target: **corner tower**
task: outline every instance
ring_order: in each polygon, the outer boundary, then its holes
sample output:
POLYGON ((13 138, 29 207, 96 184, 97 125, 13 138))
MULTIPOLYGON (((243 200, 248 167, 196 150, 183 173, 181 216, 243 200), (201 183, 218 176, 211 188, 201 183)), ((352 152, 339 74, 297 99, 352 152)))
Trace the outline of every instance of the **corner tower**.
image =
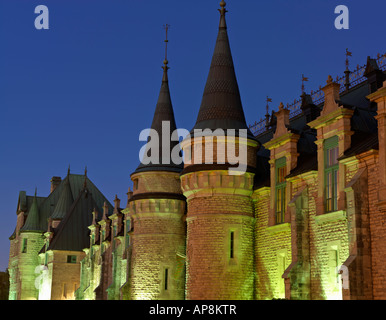
POLYGON ((253 247, 254 223, 253 204, 251 198, 252 193, 258 143, 246 125, 227 32, 225 1, 221 1, 219 30, 212 60, 197 120, 189 138, 182 141, 182 148, 186 156, 184 169, 181 175, 181 187, 187 199, 187 217, 186 298, 192 300, 202 299, 206 300, 253 299, 254 275, 254 252, 253 247))
MULTIPOLYGON (((128 203, 128 211, 132 224, 131 238, 132 252, 129 283, 131 300, 142 300, 146 299, 157 300, 183 300, 185 296, 184 287, 185 283, 184 262, 186 232, 184 219, 185 215, 185 199, 180 189, 179 176, 183 165, 174 161, 172 155, 172 150, 179 150, 179 143, 167 136, 167 128, 172 132, 176 130, 176 125, 170 95, 168 79, 168 64, 167 57, 165 57, 161 88, 151 128, 158 138, 159 146, 151 150, 148 143, 145 152, 145 157, 148 152, 158 153, 159 159, 146 163, 142 162, 131 176, 134 186, 133 194, 128 203), (161 145, 161 141, 169 144, 170 148, 161 145)), ((150 139, 156 138, 153 134, 150 139)))
POLYGON ((37 199, 37 192, 35 189, 35 195, 24 226, 20 230, 20 235, 21 245, 18 266, 19 272, 19 276, 21 280, 19 295, 18 299, 23 300, 37 300, 39 292, 36 286, 36 269, 39 265, 38 253, 43 245, 43 231, 40 226, 40 217, 37 199))

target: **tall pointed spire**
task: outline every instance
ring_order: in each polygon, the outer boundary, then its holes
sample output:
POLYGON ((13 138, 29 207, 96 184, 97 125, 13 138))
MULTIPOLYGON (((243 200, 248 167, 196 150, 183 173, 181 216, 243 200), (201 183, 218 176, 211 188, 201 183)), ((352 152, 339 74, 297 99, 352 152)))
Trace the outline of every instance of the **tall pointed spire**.
POLYGON ((86 189, 87 187, 87 165, 85 168, 84 178, 85 176, 84 181, 84 183, 83 188, 86 189))
POLYGON ((213 130, 218 129, 247 129, 248 137, 254 139, 252 134, 247 126, 243 109, 237 80, 234 67, 227 31, 225 1, 221 1, 219 30, 208 76, 206 85, 204 91, 200 108, 196 123, 193 129, 209 129, 213 130))
MULTIPOLYGON (((163 72, 162 83, 151 127, 154 130, 158 133, 159 141, 159 159, 158 163, 142 164, 139 165, 135 172, 150 171, 181 171, 183 166, 178 164, 173 163, 173 160, 171 156, 171 152, 179 143, 179 141, 171 141, 170 138, 165 140, 170 143, 170 147, 162 145, 163 139, 163 123, 170 126, 170 136, 177 128, 170 94, 168 77, 169 63, 167 58, 168 32, 170 26, 167 23, 164 27, 166 31, 165 50, 165 57, 162 68, 163 72)), ((150 152, 147 148, 145 153, 150 152)))

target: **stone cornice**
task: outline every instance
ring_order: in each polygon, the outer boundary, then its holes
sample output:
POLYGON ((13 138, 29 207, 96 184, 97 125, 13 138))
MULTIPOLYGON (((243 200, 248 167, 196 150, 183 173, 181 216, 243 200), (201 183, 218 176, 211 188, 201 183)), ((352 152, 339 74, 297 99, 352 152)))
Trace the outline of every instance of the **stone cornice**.
POLYGON ((316 170, 312 170, 305 172, 295 176, 287 178, 285 179, 289 182, 295 182, 299 180, 306 180, 306 181, 311 179, 315 179, 317 177, 318 173, 318 171, 316 170))
POLYGON ((254 174, 246 172, 244 175, 229 175, 228 171, 220 170, 222 171, 215 170, 217 171, 208 171, 192 172, 181 177, 181 186, 184 194, 188 199, 194 197, 219 195, 221 194, 228 195, 232 195, 236 194, 245 196, 249 196, 252 194, 254 179, 254 174))
POLYGON ((185 211, 185 201, 180 200, 176 199, 142 199, 130 202, 130 210, 129 217, 137 217, 139 213, 143 218, 147 215, 153 217, 158 215, 160 216, 171 215, 175 216, 176 214, 179 215, 183 214, 185 211))
POLYGON ((333 222, 341 220, 347 220, 347 215, 345 210, 340 210, 338 211, 316 215, 314 218, 316 223, 319 225, 330 222, 333 222))
POLYGON ((317 129, 326 126, 344 117, 349 118, 353 115, 354 111, 350 109, 345 108, 341 106, 337 109, 325 115, 323 115, 312 121, 307 124, 312 128, 317 129))
POLYGON ((267 227, 266 230, 268 234, 275 234, 281 232, 289 232, 291 229, 291 224, 289 223, 280 223, 282 224, 278 224, 271 226, 267 227))
POLYGON ((266 149, 270 150, 276 148, 285 144, 290 141, 297 142, 300 137, 300 135, 290 132, 287 133, 271 140, 264 144, 263 145, 266 149))
POLYGON ((269 197, 271 192, 271 187, 264 186, 266 187, 262 187, 253 191, 252 198, 252 200, 256 201, 260 199, 261 198, 265 197, 269 197))
POLYGON ((250 220, 255 221, 255 218, 249 215, 243 214, 232 213, 230 214, 215 214, 211 213, 213 214, 199 214, 189 215, 186 219, 187 222, 203 217, 204 218, 215 218, 213 219, 220 218, 228 219, 230 218, 234 218, 242 220, 250 220))
POLYGON ((365 97, 371 101, 377 102, 377 103, 382 101, 386 101, 386 80, 383 87, 379 89, 375 92, 365 97))

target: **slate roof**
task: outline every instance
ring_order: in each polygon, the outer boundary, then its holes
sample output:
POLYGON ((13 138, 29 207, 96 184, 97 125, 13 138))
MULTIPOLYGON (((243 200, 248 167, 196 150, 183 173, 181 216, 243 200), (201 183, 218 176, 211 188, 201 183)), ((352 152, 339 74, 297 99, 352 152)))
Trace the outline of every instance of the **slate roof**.
POLYGON ((355 155, 361 154, 365 152, 373 149, 375 150, 379 150, 379 145, 378 134, 376 133, 360 132, 356 132, 352 137, 352 146, 344 152, 344 154, 337 160, 342 160, 351 157, 355 155))
POLYGON ((60 219, 60 220, 64 218, 66 214, 70 209, 74 201, 68 177, 67 177, 64 182, 64 186, 58 201, 52 214, 51 217, 54 220, 60 219))
MULTIPOLYGON (((339 159, 339 160, 374 149, 378 149, 378 140, 376 114, 376 107, 367 100, 366 96, 370 94, 370 89, 369 82, 366 80, 340 94, 340 98, 339 103, 354 111, 351 121, 351 128, 354 132, 352 137, 351 146, 339 159)), ((316 139, 316 131, 307 127, 307 122, 311 121, 307 116, 302 103, 302 112, 298 115, 290 119, 289 129, 293 132, 300 134, 298 145, 298 151, 299 155, 297 167, 292 170, 287 177, 292 177, 313 170, 317 170, 317 150, 314 142, 316 139)), ((271 140, 276 129, 276 119, 274 115, 271 118, 271 125, 268 130, 256 136, 256 138, 262 145, 258 151, 257 155, 263 159, 269 160, 270 154, 269 150, 265 149, 263 144, 271 140)), ((322 110, 324 104, 322 103, 312 107, 315 110, 322 110)), ((309 97, 305 97, 308 99, 305 103, 313 104, 309 97)), ((377 66, 371 65, 368 69, 377 69, 377 66)), ((368 59, 369 64, 374 64, 373 59, 368 59)), ((386 72, 383 72, 384 79, 386 79, 386 72)), ((259 187, 260 183, 254 187, 259 187)))
POLYGON ((90 190, 86 187, 80 193, 70 209, 66 214, 64 218, 59 225, 51 242, 47 250, 81 251, 85 248, 89 247, 90 242, 88 225, 89 227, 93 221, 92 212, 97 205, 90 190))
POLYGON ((213 130, 218 129, 246 129, 248 133, 249 138, 254 139, 254 137, 246 123, 240 95, 238 83, 236 77, 228 36, 225 15, 225 4, 222 4, 222 9, 220 9, 220 21, 218 34, 207 80, 203 95, 201 104, 195 126, 191 132, 192 136, 195 129, 209 129, 213 130))
MULTIPOLYGON (((172 134, 177 128, 170 94, 168 78, 168 72, 167 59, 163 68, 164 69, 161 87, 152 123, 151 129, 155 130, 158 134, 159 140, 159 147, 158 151, 159 159, 158 163, 140 164, 137 168, 134 173, 149 171, 168 171, 179 172, 183 169, 183 164, 178 164, 174 163, 171 154, 172 150, 179 145, 179 141, 173 141, 168 137, 167 137, 170 142, 170 147, 167 158, 163 157, 163 150, 165 149, 162 145, 163 137, 162 122, 166 121, 170 123, 170 134, 172 134)), ((146 149, 145 154, 151 151, 146 149)))
POLYGON ((36 191, 35 193, 35 197, 34 195, 33 200, 26 220, 23 226, 20 231, 23 232, 41 232, 43 231, 40 227, 38 203, 36 195, 36 191))
MULTIPOLYGON (((88 246, 88 227, 92 222, 92 212, 94 208, 101 213, 104 203, 107 204, 109 213, 113 213, 113 207, 106 198, 86 175, 68 174, 67 176, 48 197, 35 197, 27 196, 24 191, 20 192, 18 204, 23 212, 25 209, 26 222, 21 231, 31 229, 31 225, 37 230, 44 232, 48 230, 48 218, 62 219, 59 225, 54 231, 54 237, 49 247, 53 250, 62 250, 81 251, 84 245, 88 246), (72 203, 69 204, 72 196, 74 197, 72 203), (35 213, 38 212, 38 217, 35 213)), ((15 230, 10 238, 15 237, 15 230)))

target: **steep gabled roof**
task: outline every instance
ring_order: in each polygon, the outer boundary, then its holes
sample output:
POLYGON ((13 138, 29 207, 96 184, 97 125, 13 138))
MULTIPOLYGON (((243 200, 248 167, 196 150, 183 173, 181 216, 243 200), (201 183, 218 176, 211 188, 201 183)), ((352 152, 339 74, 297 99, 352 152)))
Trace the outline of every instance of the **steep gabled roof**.
POLYGON ((93 219, 92 212, 96 206, 96 202, 94 201, 93 196, 89 189, 86 186, 79 194, 69 211, 59 225, 51 242, 47 250, 82 251, 84 248, 89 247, 89 231, 88 226, 90 226, 93 219))
MULTIPOLYGON (((111 213, 113 211, 113 207, 107 199, 92 182, 86 175, 69 174, 68 175, 53 192, 50 193, 48 197, 37 197, 27 196, 25 192, 21 192, 19 197, 18 204, 23 206, 23 210, 26 217, 26 223, 23 227, 24 229, 31 229, 31 223, 33 227, 41 232, 45 232, 48 228, 48 220, 54 213, 57 217, 61 216, 64 218, 71 208, 74 203, 74 200, 68 208, 69 200, 69 194, 73 195, 77 197, 82 191, 86 183, 87 188, 92 196, 94 205, 90 212, 91 213, 95 207, 100 213, 105 201, 111 213), (38 218, 36 218, 35 210, 32 205, 35 197, 38 210, 38 218), (67 213, 64 208, 68 207, 67 213)), ((10 238, 11 239, 16 236, 16 228, 10 238)))

